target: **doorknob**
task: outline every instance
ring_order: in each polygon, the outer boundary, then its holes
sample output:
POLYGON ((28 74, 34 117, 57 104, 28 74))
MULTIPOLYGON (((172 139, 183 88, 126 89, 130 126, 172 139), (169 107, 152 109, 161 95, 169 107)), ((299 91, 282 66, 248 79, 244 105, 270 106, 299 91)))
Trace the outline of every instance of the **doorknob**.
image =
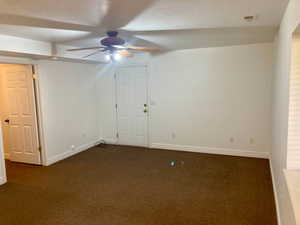
POLYGON ((4 122, 9 123, 10 121, 11 120, 8 119, 4 120, 4 122))

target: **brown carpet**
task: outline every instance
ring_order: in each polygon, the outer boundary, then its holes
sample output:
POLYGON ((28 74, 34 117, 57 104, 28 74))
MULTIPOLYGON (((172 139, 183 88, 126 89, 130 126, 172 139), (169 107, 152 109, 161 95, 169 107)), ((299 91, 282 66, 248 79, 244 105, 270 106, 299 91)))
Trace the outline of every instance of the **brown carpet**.
POLYGON ((261 225, 276 225, 276 214, 268 160, 215 155, 137 148, 133 147, 106 146, 101 148, 94 148, 48 167, 41 167, 7 162, 8 183, 0 187, 0 225, 6 225, 261 225), (168 165, 172 161, 177 162, 175 167, 168 165))

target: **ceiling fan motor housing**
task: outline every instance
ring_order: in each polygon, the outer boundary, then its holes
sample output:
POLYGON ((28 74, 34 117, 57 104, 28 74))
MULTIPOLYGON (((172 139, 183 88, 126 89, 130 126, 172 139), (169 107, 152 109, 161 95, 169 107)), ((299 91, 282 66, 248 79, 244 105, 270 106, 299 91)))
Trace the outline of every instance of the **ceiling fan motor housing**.
POLYGON ((107 33, 108 37, 101 40, 101 44, 105 46, 120 45, 126 44, 124 43, 126 42, 122 39, 118 37, 117 38, 118 32, 116 31, 110 31, 108 32, 107 33))
POLYGON ((101 40, 101 44, 104 46, 120 45, 126 44, 124 43, 126 42, 122 39, 118 37, 107 37, 109 38, 105 38, 101 40))
POLYGON ((118 34, 118 32, 116 31, 108 31, 107 34, 108 37, 116 37, 118 34))

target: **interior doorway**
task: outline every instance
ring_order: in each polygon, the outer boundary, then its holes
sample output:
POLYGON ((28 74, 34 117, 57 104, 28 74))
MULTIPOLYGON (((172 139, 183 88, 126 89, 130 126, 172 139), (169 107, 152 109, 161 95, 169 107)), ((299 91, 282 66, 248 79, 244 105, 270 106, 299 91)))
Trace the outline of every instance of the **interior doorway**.
POLYGON ((142 66, 130 66, 128 67, 120 67, 116 72, 115 79, 116 77, 116 92, 117 100, 116 98, 117 122, 117 144, 124 145, 137 146, 148 147, 148 116, 149 112, 148 105, 148 79, 146 67, 142 66))
POLYGON ((35 81, 33 75, 33 65, 15 64, 0 64, 0 114, 1 124, 3 131, 3 141, 5 156, 6 159, 14 162, 19 162, 40 165, 41 163, 41 151, 38 124, 35 81))

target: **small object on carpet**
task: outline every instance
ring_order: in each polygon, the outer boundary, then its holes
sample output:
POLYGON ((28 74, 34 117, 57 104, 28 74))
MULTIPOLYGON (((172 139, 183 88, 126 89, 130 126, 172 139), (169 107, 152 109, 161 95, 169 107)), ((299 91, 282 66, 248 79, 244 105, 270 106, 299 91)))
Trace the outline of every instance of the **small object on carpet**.
POLYGON ((170 166, 175 167, 176 166, 176 162, 175 161, 171 161, 170 164, 170 166))

